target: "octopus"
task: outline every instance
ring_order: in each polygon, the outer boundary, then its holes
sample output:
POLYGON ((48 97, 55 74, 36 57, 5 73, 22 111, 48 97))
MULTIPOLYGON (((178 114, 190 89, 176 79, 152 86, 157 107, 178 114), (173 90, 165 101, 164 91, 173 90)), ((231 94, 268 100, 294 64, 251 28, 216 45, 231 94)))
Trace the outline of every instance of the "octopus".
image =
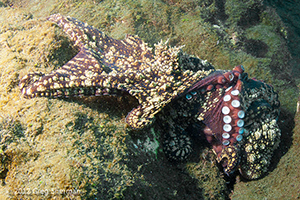
POLYGON ((97 29, 74 18, 54 14, 47 19, 58 25, 68 36, 79 53, 60 68, 48 74, 34 72, 24 76, 19 84, 22 94, 25 98, 41 97, 56 98, 65 98, 81 96, 121 95, 128 94, 136 98, 139 104, 129 112, 126 118, 126 123, 133 129, 142 129, 156 121, 163 136, 163 148, 167 158, 174 161, 181 161, 186 160, 197 146, 192 138, 203 137, 208 141, 216 155, 216 161, 222 167, 225 174, 231 176, 234 172, 238 172, 247 179, 256 179, 262 177, 268 170, 273 153, 280 141, 281 132, 277 122, 280 104, 278 97, 272 86, 253 78, 249 78, 243 66, 236 66, 231 70, 217 70, 208 62, 182 52, 181 47, 169 47, 166 42, 160 42, 151 48, 137 36, 128 35, 122 40, 113 39, 97 29))

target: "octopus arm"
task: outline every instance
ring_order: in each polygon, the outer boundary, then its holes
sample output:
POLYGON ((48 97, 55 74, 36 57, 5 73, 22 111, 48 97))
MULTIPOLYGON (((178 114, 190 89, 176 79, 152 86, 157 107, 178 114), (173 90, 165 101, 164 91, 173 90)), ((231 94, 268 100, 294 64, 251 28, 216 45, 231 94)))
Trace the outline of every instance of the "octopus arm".
POLYGON ((148 45, 137 36, 129 35, 128 34, 124 40, 119 40, 112 38, 108 36, 104 33, 97 29, 89 25, 74 18, 70 17, 63 16, 59 14, 54 14, 47 19, 57 24, 69 37, 74 44, 75 47, 82 48, 83 46, 87 46, 92 49, 98 54, 102 54, 105 59, 107 63, 113 63, 120 66, 114 69, 121 73, 125 73, 129 68, 132 70, 142 70, 149 66, 140 64, 144 62, 149 62, 153 58, 152 49, 148 47, 148 45))
POLYGON ((114 69, 115 66, 111 65, 105 63, 99 54, 97 54, 91 49, 83 47, 77 55, 59 69, 49 74, 44 75, 40 73, 31 73, 22 78, 20 82, 20 86, 22 93, 25 98, 29 98, 42 96, 53 97, 62 97, 83 96, 100 95, 104 93, 113 93, 107 89, 111 89, 128 91, 124 84, 126 81, 126 76, 115 72, 114 69))
POLYGON ((191 58, 187 55, 180 54, 180 47, 170 47, 165 43, 161 42, 155 45, 154 54, 151 48, 137 36, 127 35, 124 40, 119 40, 109 37, 97 29, 73 18, 56 14, 47 18, 58 25, 69 37, 79 52, 76 56, 63 66, 49 74, 33 73, 26 75, 20 82, 20 87, 24 97, 29 98, 42 96, 55 97, 89 96, 107 94, 123 94, 118 91, 125 91, 136 98, 140 105, 129 113, 126 119, 127 123, 134 129, 141 128, 152 122, 156 113, 178 96, 183 94, 189 87, 215 70, 209 63, 203 62, 197 58, 191 58))

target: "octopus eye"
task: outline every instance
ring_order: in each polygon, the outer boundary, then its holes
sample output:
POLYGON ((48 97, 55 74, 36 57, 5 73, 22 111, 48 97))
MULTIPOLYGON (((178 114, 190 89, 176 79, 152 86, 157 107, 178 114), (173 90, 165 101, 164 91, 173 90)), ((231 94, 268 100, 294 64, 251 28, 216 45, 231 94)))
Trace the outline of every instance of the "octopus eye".
POLYGON ((191 91, 192 96, 193 95, 196 95, 198 93, 195 91, 191 91))
POLYGON ((191 100, 192 99, 192 95, 190 94, 186 94, 186 96, 185 96, 187 100, 191 100))
POLYGON ((231 82, 234 78, 234 75, 233 74, 229 74, 229 78, 231 82))

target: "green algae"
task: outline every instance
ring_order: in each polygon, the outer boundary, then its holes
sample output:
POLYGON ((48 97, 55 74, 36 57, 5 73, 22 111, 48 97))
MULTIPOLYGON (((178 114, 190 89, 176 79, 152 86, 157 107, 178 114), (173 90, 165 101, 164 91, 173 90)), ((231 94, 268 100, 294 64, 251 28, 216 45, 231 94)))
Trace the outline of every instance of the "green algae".
MULTIPOLYGON (((264 9, 261 1, 245 1, 227 0, 224 4, 213 1, 124 1, 76 1, 72 0, 64 1, 50 0, 37 3, 29 1, 11 1, 15 9, 1 7, 0 20, 1 24, 0 37, 1 54, 0 65, 1 70, 0 107, 1 113, 8 119, 13 118, 12 122, 0 122, 1 132, 15 135, 0 153, 1 164, 0 169, 0 176, 4 183, 1 192, 2 198, 29 198, 20 192, 25 188, 39 188, 38 194, 29 196, 34 199, 44 198, 105 199, 135 198, 148 199, 155 198, 190 199, 226 199, 229 192, 226 188, 226 184, 214 162, 213 156, 205 149, 198 160, 177 165, 167 162, 156 141, 160 141, 159 134, 153 135, 150 129, 137 132, 128 130, 124 121, 126 115, 136 104, 133 100, 104 97, 94 100, 87 99, 61 100, 40 98, 29 100, 21 99, 17 81, 24 75, 33 71, 48 73, 62 65, 73 57, 76 53, 65 34, 55 25, 44 20, 47 16, 58 12, 65 15, 69 15, 97 27, 114 38, 123 39, 126 34, 137 34, 151 46, 161 40, 169 40, 171 45, 185 45, 183 50, 207 60, 220 69, 231 69, 236 65, 243 64, 250 77, 256 77, 272 84, 279 93, 283 109, 294 113, 297 97, 296 86, 288 82, 290 72, 288 61, 290 57, 285 45, 286 29, 272 9, 264 9), (55 190, 53 194, 42 193, 42 189, 55 190), (259 54, 255 50, 257 46, 263 49, 259 54), (256 17, 251 20, 251 11, 256 17)), ((279 163, 277 168, 266 177, 260 180, 261 186, 255 187, 256 182, 237 182, 232 198, 238 198, 246 194, 259 191, 269 191, 274 177, 279 179, 275 172, 284 174, 285 169, 295 170, 295 166, 291 163, 297 149, 292 147, 279 163)), ((296 188, 281 178, 281 185, 283 189, 289 186, 296 188)), ((276 197, 277 193, 268 193, 270 198, 276 197)), ((298 178, 296 173, 290 178, 298 178)))
POLYGON ((187 169, 190 175, 197 180, 197 182, 200 188, 203 188, 203 199, 226 199, 229 193, 225 179, 222 176, 219 169, 214 161, 215 159, 215 155, 207 148, 201 152, 201 156, 203 159, 199 162, 189 162, 187 165, 187 169))

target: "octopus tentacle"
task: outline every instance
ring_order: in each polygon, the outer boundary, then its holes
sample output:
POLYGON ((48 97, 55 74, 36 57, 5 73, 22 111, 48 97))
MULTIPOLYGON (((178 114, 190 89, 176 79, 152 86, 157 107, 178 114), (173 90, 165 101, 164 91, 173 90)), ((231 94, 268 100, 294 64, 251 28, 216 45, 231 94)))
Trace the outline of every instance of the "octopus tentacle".
POLYGON ((180 134, 173 135, 165 134, 164 148, 164 152, 170 160, 177 161, 182 161, 188 158, 193 150, 193 144, 191 139, 189 135, 182 131, 178 132, 176 132, 180 134))
POLYGON ((224 170, 225 174, 229 175, 228 176, 235 171, 239 164, 240 160, 240 155, 239 150, 237 146, 229 145, 222 149, 221 153, 220 154, 217 158, 217 162, 221 163, 224 170))
MULTIPOLYGON (((262 82, 255 79, 249 79, 242 66, 237 66, 231 71, 218 71, 199 81, 187 91, 186 98, 189 99, 193 93, 199 93, 203 95, 203 99, 196 115, 197 120, 204 123, 206 125, 203 131, 217 156, 217 161, 223 166, 225 174, 232 174, 237 168, 243 176, 249 179, 254 179, 260 177, 267 168, 270 162, 271 154, 264 149, 273 150, 277 147, 280 135, 280 131, 276 122, 279 112, 279 105, 278 96, 274 91, 272 87, 262 82), (265 155, 263 161, 261 155, 265 155), (260 136, 264 134, 264 138, 260 136)), ((178 112, 180 112, 180 108, 177 108, 178 112)))
POLYGON ((73 42, 75 47, 79 49, 79 53, 67 63, 59 69, 49 74, 38 77, 33 74, 26 75, 20 82, 20 87, 24 97, 29 98, 38 96, 59 97, 85 96, 118 93, 119 90, 127 92, 138 100, 140 105, 129 113, 125 121, 134 129, 142 128, 152 122, 156 113, 157 113, 174 98, 182 93, 199 80, 211 73, 214 69, 208 64, 203 62, 199 62, 200 59, 196 58, 186 66, 184 61, 188 58, 185 54, 180 53, 180 48, 175 47, 171 48, 166 44, 161 42, 155 46, 155 50, 153 55, 152 49, 138 37, 129 35, 123 40, 117 40, 109 37, 97 29, 73 18, 56 14, 49 17, 48 20, 56 23, 63 29, 73 42))
POLYGON ((272 153, 279 145, 281 133, 277 123, 277 121, 279 114, 279 108, 280 104, 277 93, 275 93, 273 87, 263 82, 253 79, 249 79, 244 82, 245 87, 242 94, 243 101, 242 105, 246 113, 245 117, 244 138, 240 148, 242 155, 239 170, 243 177, 250 179, 257 179, 266 173, 271 161, 272 153))

